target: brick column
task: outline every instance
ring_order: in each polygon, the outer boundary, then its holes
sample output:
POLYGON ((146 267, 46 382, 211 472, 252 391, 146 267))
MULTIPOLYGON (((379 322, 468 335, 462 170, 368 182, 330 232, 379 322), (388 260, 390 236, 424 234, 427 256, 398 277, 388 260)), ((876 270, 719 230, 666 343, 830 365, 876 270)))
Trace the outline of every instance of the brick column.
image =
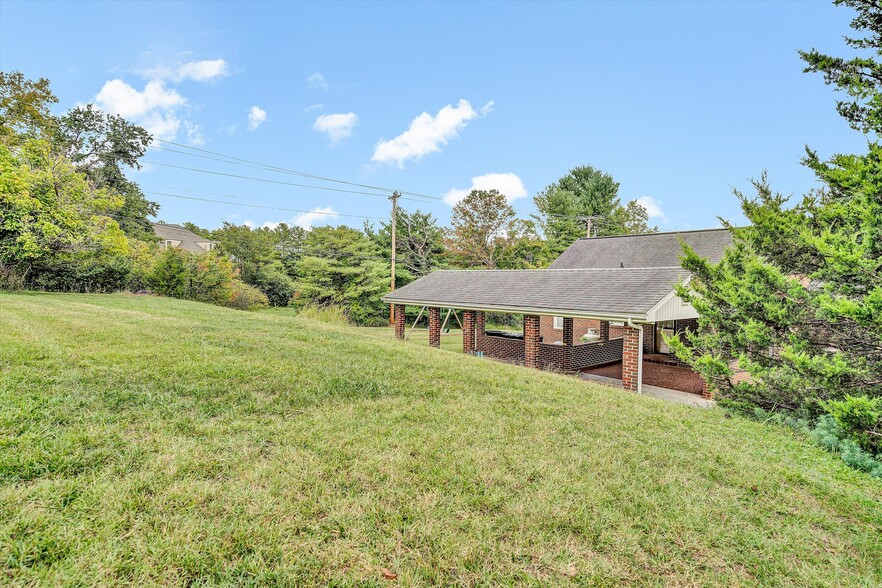
POLYGON ((639 332, 640 326, 633 328, 625 325, 623 329, 623 347, 622 370, 622 379, 623 387, 628 390, 637 391, 638 387, 638 367, 640 346, 639 339, 639 332))
POLYGON ((393 305, 394 311, 394 332, 397 339, 403 340, 405 335, 405 305, 393 305))
POLYGON ((524 315, 523 324, 524 337, 525 365, 532 368, 539 368, 540 339, 540 317, 537 315, 524 315))
POLYGON ((574 334, 574 324, 572 318, 563 317, 562 341, 564 346, 572 346, 574 342, 573 340, 574 334))
POLYGON ((476 311, 475 316, 476 316, 475 327, 475 349, 479 351, 486 351, 484 343, 485 327, 485 313, 482 311, 476 311))
POLYGON ((463 311, 462 319, 463 323, 463 352, 466 354, 474 354, 475 348, 475 331, 476 315, 475 311, 470 311, 463 311))
POLYGON ((599 323, 599 335, 601 341, 609 341, 609 321, 605 321, 601 320, 599 323))
POLYGON ((703 385, 702 389, 701 396, 706 399, 713 399, 713 393, 710 389, 708 384, 706 380, 703 380, 703 385))
POLYGON ((437 307, 429 307, 428 311, 429 333, 429 346, 436 348, 440 348, 441 322, 441 309, 437 307))

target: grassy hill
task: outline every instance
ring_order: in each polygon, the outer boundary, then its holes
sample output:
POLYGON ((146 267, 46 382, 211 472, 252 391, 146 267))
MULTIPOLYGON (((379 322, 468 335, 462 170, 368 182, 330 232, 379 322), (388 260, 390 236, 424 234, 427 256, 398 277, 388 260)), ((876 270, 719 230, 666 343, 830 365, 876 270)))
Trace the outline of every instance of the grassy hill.
POLYGON ((882 586, 882 486, 786 431, 703 410, 661 402, 559 376, 392 341, 382 335, 275 314, 253 314, 193 303, 133 295, 0 295, 0 572, 3 584, 56 584, 472 585, 481 584, 866 585, 882 586))

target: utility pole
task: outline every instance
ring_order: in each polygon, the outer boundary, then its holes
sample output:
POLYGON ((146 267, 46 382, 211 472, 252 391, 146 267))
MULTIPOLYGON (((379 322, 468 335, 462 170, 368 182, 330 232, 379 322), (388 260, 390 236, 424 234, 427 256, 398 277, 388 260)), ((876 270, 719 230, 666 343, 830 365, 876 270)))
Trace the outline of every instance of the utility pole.
MULTIPOLYGON (((389 199, 392 201, 391 222, 391 290, 394 291, 396 284, 396 249, 397 213, 397 201, 400 196, 399 191, 394 191, 389 199)), ((394 305, 390 305, 390 324, 394 324, 394 305)))
POLYGON ((591 238, 591 223, 592 217, 588 217, 586 218, 587 228, 587 238, 591 238))

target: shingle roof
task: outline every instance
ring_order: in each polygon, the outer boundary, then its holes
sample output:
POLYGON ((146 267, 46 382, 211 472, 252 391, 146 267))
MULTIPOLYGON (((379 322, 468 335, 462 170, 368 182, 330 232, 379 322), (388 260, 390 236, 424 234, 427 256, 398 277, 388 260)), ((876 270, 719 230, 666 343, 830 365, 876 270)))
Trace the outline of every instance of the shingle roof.
POLYGON ((549 268, 554 269, 565 269, 659 267, 679 266, 682 254, 681 239, 695 250, 697 254, 715 263, 720 261, 724 249, 732 244, 732 234, 726 229, 710 229, 704 230, 688 231, 580 239, 568 248, 549 268))
POLYGON ((219 242, 202 237, 179 225, 155 223, 153 226, 154 233, 162 240, 168 240, 181 241, 177 247, 191 252, 202 253, 206 252, 206 248, 200 246, 198 243, 211 243, 216 244, 219 242))
POLYGON ((672 291, 674 285, 688 278, 689 272, 679 267, 657 267, 653 268, 624 268, 517 270, 455 270, 437 271, 392 292, 383 298, 384 302, 402 304, 442 306, 476 310, 493 310, 597 318, 644 318, 647 312, 672 291))

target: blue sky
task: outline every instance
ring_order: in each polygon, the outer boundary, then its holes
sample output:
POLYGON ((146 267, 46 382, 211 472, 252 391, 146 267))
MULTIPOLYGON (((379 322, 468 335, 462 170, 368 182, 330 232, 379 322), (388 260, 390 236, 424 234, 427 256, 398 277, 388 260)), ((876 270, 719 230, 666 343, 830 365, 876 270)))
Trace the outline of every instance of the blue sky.
MULTIPOLYGON (((110 3, 12 2, 0 1, 0 68, 51 79, 61 112, 79 103, 93 102, 142 124, 167 140, 282 168, 455 200, 467 188, 498 186, 524 217, 535 210, 531 196, 575 166, 589 163, 615 176, 623 201, 641 197, 662 229, 693 229, 718 225, 716 218, 741 219, 731 188, 749 189, 749 180, 766 169, 776 190, 799 195, 816 185, 812 174, 798 163, 806 143, 824 155, 865 150, 865 141, 834 112, 835 93, 816 75, 803 74, 796 50, 812 48, 842 55, 851 12, 825 2, 549 3, 110 3)), ((190 221, 212 228, 225 221, 361 224, 361 219, 199 202, 154 194, 161 193, 287 208, 383 217, 390 212, 384 197, 330 192, 212 175, 160 166, 169 164, 304 184, 330 184, 151 149, 145 169, 132 177, 162 206, 160 217, 168 222, 190 221)), ((427 202, 401 201, 404 208, 429 210, 446 224, 451 205, 434 199, 427 202)))

